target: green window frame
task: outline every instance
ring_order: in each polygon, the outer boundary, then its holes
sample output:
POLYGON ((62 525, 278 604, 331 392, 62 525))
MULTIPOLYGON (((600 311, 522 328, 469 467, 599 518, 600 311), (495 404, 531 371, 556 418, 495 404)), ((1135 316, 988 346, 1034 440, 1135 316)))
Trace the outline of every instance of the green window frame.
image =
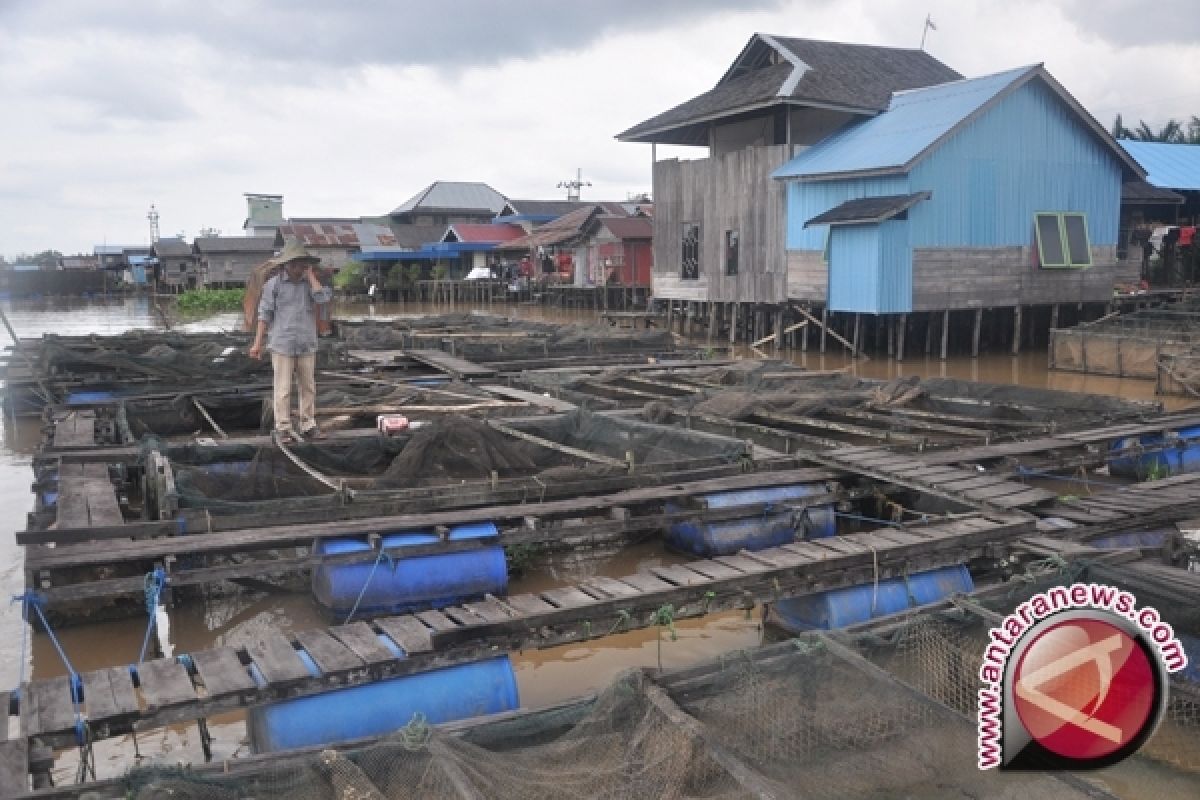
POLYGON ((1079 212, 1036 212, 1034 216, 1034 229, 1040 268, 1081 269, 1092 266, 1091 249, 1086 214, 1079 212))

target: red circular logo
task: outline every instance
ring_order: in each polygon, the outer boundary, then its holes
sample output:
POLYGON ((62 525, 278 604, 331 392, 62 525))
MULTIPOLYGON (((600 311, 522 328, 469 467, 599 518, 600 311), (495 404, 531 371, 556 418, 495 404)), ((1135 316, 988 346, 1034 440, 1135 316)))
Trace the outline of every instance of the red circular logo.
POLYGON ((1083 761, 1105 758, 1133 742, 1155 721, 1156 691, 1154 667, 1144 647, 1126 632, 1103 620, 1075 618, 1051 625, 1038 633, 1021 655, 1012 676, 1013 700, 1018 716, 1030 737, 1050 752, 1069 759, 1083 761))

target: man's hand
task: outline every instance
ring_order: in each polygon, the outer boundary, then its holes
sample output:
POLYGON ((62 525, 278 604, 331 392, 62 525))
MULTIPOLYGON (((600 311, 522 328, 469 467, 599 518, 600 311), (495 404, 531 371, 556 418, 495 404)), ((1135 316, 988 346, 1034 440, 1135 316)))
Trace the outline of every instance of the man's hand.
POLYGON ((262 343, 256 342, 249 348, 249 357, 255 360, 261 360, 263 352, 263 348, 262 343))

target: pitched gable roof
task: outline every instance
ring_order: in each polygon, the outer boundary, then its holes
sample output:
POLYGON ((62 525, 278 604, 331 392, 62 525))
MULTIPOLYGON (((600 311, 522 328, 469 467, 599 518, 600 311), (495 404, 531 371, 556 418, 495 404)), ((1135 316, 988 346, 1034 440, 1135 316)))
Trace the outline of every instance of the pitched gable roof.
POLYGON ((394 215, 416 212, 435 211, 486 211, 496 214, 502 209, 506 201, 505 197, 483 182, 465 182, 437 181, 426 187, 390 213, 394 215))
POLYGON ((182 239, 178 238, 165 238, 159 240, 153 244, 153 253, 157 256, 162 257, 166 256, 170 257, 189 256, 193 255, 192 246, 182 239))
POLYGON ((842 130, 802 152, 772 173, 772 177, 814 181, 839 179, 849 176, 905 173, 964 126, 981 116, 1006 97, 1033 80, 1040 80, 1063 101, 1124 166, 1130 174, 1140 177, 1145 173, 1095 119, 1039 64, 972 79, 896 93, 886 112, 842 130))
POLYGON ((595 222, 606 228, 617 238, 621 240, 648 240, 653 238, 653 221, 646 217, 598 217, 595 222))
POLYGON ((525 235, 525 230, 516 224, 485 224, 457 223, 448 227, 442 238, 444 242, 456 241, 466 243, 497 243, 510 241, 525 235))
POLYGON ((1160 188, 1190 191, 1200 190, 1200 145, 1122 140, 1120 144, 1147 172, 1146 181, 1152 185, 1160 188))
POLYGON ((737 59, 713 89, 618 134, 619 141, 659 141, 694 145, 695 132, 683 130, 689 126, 781 104, 834 108, 869 115, 885 109, 892 92, 958 80, 963 76, 923 51, 755 34, 737 59))
POLYGON ((278 234, 284 239, 298 239, 306 247, 357 248, 363 246, 396 246, 397 242, 390 228, 379 224, 362 223, 357 220, 307 220, 293 219, 278 227, 278 234))
POLYGON ((497 250, 531 250, 535 247, 562 244, 580 237, 592 218, 604 212, 603 204, 589 204, 542 226, 527 235, 496 245, 497 250))

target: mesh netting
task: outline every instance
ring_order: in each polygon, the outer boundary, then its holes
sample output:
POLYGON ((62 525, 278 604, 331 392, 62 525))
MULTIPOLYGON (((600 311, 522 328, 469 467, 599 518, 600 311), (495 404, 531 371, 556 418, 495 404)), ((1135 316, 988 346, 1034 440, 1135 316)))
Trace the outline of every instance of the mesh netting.
POLYGON ((657 685, 639 672, 624 673, 573 721, 560 712, 530 715, 521 720, 475 727, 458 737, 439 730, 414 738, 411 727, 399 736, 365 748, 316 753, 247 775, 201 776, 141 771, 125 778, 135 798, 371 798, 702 798, 727 800, 764 796, 830 798, 921 797, 1077 798, 1087 795, 1052 776, 986 773, 976 770, 972 722, 857 662, 819 646, 786 646, 764 659, 735 657, 713 667, 666 677, 657 685))

